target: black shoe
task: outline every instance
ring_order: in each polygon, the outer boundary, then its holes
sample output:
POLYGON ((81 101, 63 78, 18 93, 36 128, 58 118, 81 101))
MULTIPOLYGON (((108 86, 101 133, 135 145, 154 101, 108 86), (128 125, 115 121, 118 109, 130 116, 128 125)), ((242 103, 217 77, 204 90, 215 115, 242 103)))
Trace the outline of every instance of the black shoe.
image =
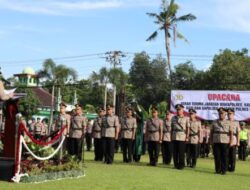
POLYGON ((221 174, 221 170, 218 170, 214 173, 218 174, 221 174))
POLYGON ((176 169, 181 170, 185 169, 184 168, 183 166, 180 166, 176 169))
POLYGON ((222 173, 221 171, 221 175, 225 175, 226 173, 224 170, 222 173))
POLYGON ((152 166, 157 166, 157 163, 152 163, 152 166))

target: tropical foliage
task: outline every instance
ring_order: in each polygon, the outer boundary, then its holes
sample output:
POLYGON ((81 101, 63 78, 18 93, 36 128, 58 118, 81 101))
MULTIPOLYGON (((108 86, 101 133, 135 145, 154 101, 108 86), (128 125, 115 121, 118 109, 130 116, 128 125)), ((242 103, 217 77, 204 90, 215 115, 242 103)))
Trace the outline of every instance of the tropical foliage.
POLYGON ((165 45, 167 57, 168 69, 170 75, 171 77, 171 62, 170 57, 171 53, 170 44, 170 39, 172 38, 175 45, 176 38, 183 40, 186 42, 188 42, 184 35, 180 33, 177 29, 177 25, 181 22, 185 22, 194 20, 197 18, 192 14, 190 13, 185 15, 179 16, 177 16, 179 9, 179 5, 174 2, 176 1, 172 0, 169 2, 165 0, 162 0, 162 3, 161 8, 159 13, 147 13, 149 16, 154 18, 155 19, 154 23, 158 25, 158 29, 153 32, 147 39, 147 41, 149 41, 154 40, 158 35, 159 30, 164 32, 165 40, 165 45))

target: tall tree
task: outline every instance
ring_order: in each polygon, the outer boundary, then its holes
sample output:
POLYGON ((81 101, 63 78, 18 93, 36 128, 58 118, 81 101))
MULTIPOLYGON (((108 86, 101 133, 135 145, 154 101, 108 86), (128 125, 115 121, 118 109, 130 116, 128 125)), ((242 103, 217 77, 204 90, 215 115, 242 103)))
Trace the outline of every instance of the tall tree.
POLYGON ((26 95, 25 97, 20 99, 19 104, 19 111, 26 117, 28 117, 25 119, 31 119, 32 115, 36 114, 38 112, 38 108, 41 103, 37 96, 33 93, 31 89, 22 89, 17 91, 18 92, 20 91, 24 93, 27 93, 27 97, 26 95))
POLYGON ((174 0, 171 0, 170 3, 166 0, 162 0, 162 2, 161 9, 159 13, 147 13, 149 16, 155 18, 155 19, 154 23, 158 25, 158 29, 151 34, 147 39, 147 41, 149 41, 154 40, 157 36, 159 31, 164 31, 165 39, 165 47, 167 56, 168 70, 170 78, 171 76, 171 62, 170 57, 171 53, 170 48, 170 38, 172 37, 175 44, 176 37, 177 38, 178 38, 188 42, 186 38, 181 33, 177 31, 177 25, 181 22, 191 21, 197 19, 194 15, 190 13, 182 16, 177 17, 177 15, 179 8, 178 4, 176 4, 174 0), (173 34, 171 36, 171 30, 173 34))
POLYGON ((248 51, 247 49, 243 49, 240 51, 234 51, 227 49, 223 50, 221 50, 219 54, 214 56, 213 62, 211 66, 207 72, 206 71, 205 79, 203 83, 203 84, 207 89, 222 90, 246 90, 250 88, 250 59, 248 55, 248 51))
POLYGON ((141 52, 143 53, 136 54, 133 60, 131 68, 129 74, 130 78, 130 82, 133 86, 133 88, 136 100, 147 110, 151 104, 155 104, 162 101, 166 101, 169 96, 170 84, 168 79, 167 81, 167 73, 165 68, 166 66, 165 60, 160 56, 153 60, 150 60, 150 58, 145 52, 141 52))
POLYGON ((107 84, 110 83, 114 84, 115 85, 118 92, 123 92, 126 85, 127 85, 128 79, 128 74, 127 74, 120 68, 115 67, 115 68, 108 69, 104 67, 100 69, 99 73, 93 72, 91 76, 90 77, 91 82, 92 80, 92 85, 96 87, 98 85, 96 84, 97 82, 100 87, 103 86, 104 86, 105 90, 104 95, 106 94, 107 90, 107 84))
MULTIPOLYGON (((98 86, 102 87, 100 88, 105 90, 102 90, 103 97, 103 106, 106 107, 107 102, 107 98, 108 94, 107 85, 110 81, 109 75, 109 71, 106 67, 102 67, 99 71, 99 73, 93 72, 90 77, 90 81, 91 81, 93 86, 100 85, 98 86)), ((99 106, 102 105, 102 104, 99 104, 99 106)))
MULTIPOLYGON (((68 83, 72 81, 75 81, 77 77, 77 72, 73 69, 61 64, 60 65, 56 65, 56 63, 51 59, 46 59, 43 64, 43 66, 42 70, 38 71, 38 78, 44 78, 45 80, 44 84, 51 85, 52 87, 51 91, 52 93, 52 97, 54 97, 55 91, 55 85, 59 85, 61 87, 61 91, 65 93, 67 88, 69 88, 63 84, 68 83)), ((54 102, 54 98, 52 98, 51 103, 51 111, 50 122, 50 126, 52 125, 53 113, 54 102)))
POLYGON ((43 66, 42 70, 38 71, 38 77, 47 79, 46 80, 46 83, 52 83, 59 84, 63 84, 71 81, 75 81, 77 78, 77 73, 74 69, 61 64, 57 65, 56 64, 52 59, 47 59, 43 62, 43 66))
POLYGON ((174 85, 175 89, 180 89, 184 90, 187 89, 189 90, 194 88, 195 79, 196 75, 198 72, 195 68, 191 62, 187 62, 185 63, 176 65, 175 68, 174 72, 172 74, 172 81, 174 85))

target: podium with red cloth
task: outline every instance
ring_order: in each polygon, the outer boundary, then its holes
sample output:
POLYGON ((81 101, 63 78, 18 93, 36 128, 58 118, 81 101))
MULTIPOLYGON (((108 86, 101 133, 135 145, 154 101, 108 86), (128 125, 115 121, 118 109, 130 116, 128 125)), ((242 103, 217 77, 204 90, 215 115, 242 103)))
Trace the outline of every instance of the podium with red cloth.
POLYGON ((24 96, 15 96, 14 98, 9 100, 5 102, 6 109, 5 116, 5 121, 4 136, 2 137, 3 147, 3 153, 1 158, 0 156, 0 180, 10 181, 13 176, 14 176, 16 168, 17 148, 17 146, 19 143, 17 139, 18 135, 18 127, 16 127, 16 115, 18 112, 18 102, 19 98, 24 96))

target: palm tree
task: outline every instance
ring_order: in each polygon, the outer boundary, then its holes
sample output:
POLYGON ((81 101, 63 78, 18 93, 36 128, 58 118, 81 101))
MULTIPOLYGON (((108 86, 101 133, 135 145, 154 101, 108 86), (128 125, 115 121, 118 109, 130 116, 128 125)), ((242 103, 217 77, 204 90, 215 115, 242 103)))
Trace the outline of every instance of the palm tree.
MULTIPOLYGON (((56 63, 51 59, 46 59, 43 63, 43 69, 37 72, 38 79, 43 78, 46 80, 45 83, 50 84, 52 84, 52 91, 51 108, 50 113, 51 111, 50 122, 50 126, 51 126, 52 125, 53 115, 55 87, 55 85, 63 85, 73 80, 74 81, 76 80, 77 76, 77 72, 73 69, 61 64, 60 65, 56 65, 56 63)), ((50 128, 49 126, 49 131, 50 129, 50 128)))
POLYGON ((167 57, 167 61, 168 69, 170 77, 171 77, 171 70, 170 53, 171 55, 170 48, 170 38, 172 37, 175 45, 175 42, 176 38, 182 39, 186 42, 188 42, 186 38, 181 33, 177 31, 177 25, 179 22, 183 22, 195 20, 197 18, 192 14, 191 13, 178 17, 177 18, 177 13, 179 9, 179 7, 175 2, 174 0, 171 0, 169 4, 167 0, 162 0, 162 4, 160 13, 159 14, 155 13, 147 13, 149 16, 155 18, 155 19, 154 23, 158 25, 160 27, 155 31, 148 37, 146 41, 150 41, 155 39, 157 37, 158 33, 158 32, 163 30, 165 35, 165 45, 167 57), (171 36, 170 31, 174 32, 173 33, 173 36, 171 36))
POLYGON ((37 74, 39 78, 45 78, 49 83, 62 85, 63 84, 73 80, 73 81, 76 80, 77 76, 77 72, 73 69, 61 64, 60 65, 56 65, 56 63, 51 59, 46 59, 43 64, 43 66, 42 70, 38 71, 38 74, 37 74))
POLYGON ((96 82, 105 87, 104 96, 104 108, 106 108, 107 100, 107 85, 110 81, 109 76, 109 71, 106 67, 102 67, 99 71, 99 73, 93 72, 90 77, 90 80, 94 82, 95 84, 96 82))
POLYGON ((94 83, 98 83, 105 87, 104 98, 104 107, 106 107, 107 97, 107 84, 110 83, 114 84, 119 92, 122 92, 124 89, 127 83, 128 79, 128 75, 120 68, 115 68, 107 69, 106 67, 102 67, 99 71, 99 73, 93 72, 90 77, 90 80, 94 83))

